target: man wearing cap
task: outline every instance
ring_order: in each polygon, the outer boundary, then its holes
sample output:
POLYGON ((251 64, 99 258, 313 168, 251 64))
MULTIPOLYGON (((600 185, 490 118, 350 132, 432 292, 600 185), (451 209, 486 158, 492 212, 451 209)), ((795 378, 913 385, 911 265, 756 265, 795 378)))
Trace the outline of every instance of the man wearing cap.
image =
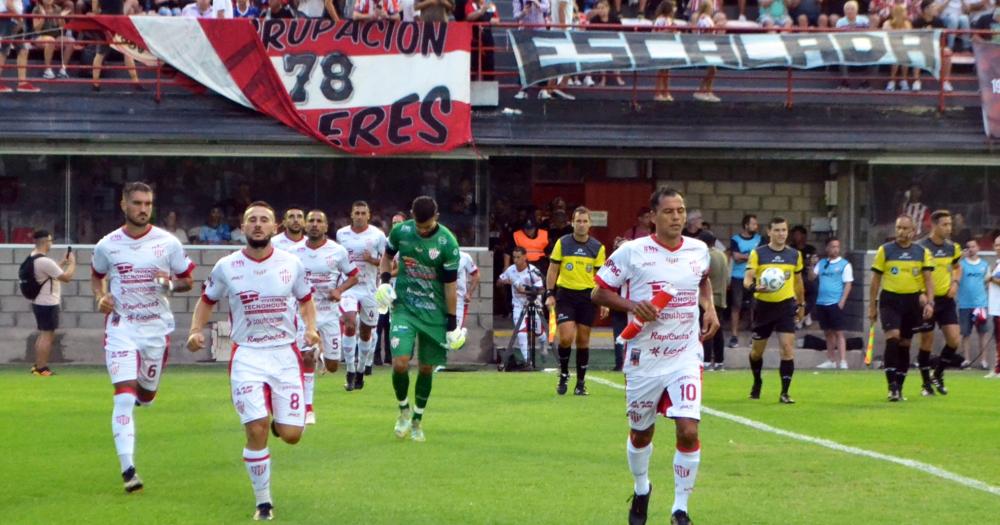
POLYGON ((533 265, 541 271, 542 275, 546 274, 549 262, 546 252, 548 246, 549 238, 548 231, 539 229, 534 219, 530 217, 525 221, 522 229, 514 232, 513 234, 515 245, 525 249, 528 263, 533 265))

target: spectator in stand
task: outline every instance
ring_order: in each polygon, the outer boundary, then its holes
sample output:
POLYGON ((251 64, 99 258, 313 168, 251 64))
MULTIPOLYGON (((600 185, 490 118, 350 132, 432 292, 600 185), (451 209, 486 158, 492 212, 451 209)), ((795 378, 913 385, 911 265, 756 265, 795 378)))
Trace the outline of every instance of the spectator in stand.
MULTIPOLYGON (((657 7, 653 17, 653 27, 659 30, 667 30, 672 27, 680 25, 686 25, 686 23, 675 19, 674 16, 676 6, 673 0, 663 0, 657 7)), ((657 71, 657 79, 654 100, 664 102, 672 102, 673 98, 669 92, 669 69, 665 69, 657 71)))
POLYGON ((904 215, 911 218, 915 226, 915 231, 913 235, 914 240, 918 239, 924 235, 930 230, 931 224, 931 213, 929 207, 921 202, 922 192, 921 186, 914 182, 907 191, 903 193, 904 201, 900 208, 899 215, 904 215))
POLYGON ((234 18, 256 18, 260 16, 260 9, 249 0, 236 0, 236 3, 234 7, 234 18))
MULTIPOLYGON (((718 238, 708 229, 702 231, 699 237, 709 248, 710 263, 709 268, 709 278, 712 285, 714 304, 717 316, 721 319, 726 306, 726 288, 729 280, 730 270, 727 255, 716 247, 718 238)), ((704 352, 704 370, 724 371, 724 364, 725 340, 721 329, 716 331, 713 337, 703 342, 704 352)))
POLYGON ((987 285, 990 281, 988 263, 979 257, 979 247, 977 241, 970 241, 965 244, 963 257, 960 261, 961 271, 957 294, 958 312, 960 329, 962 338, 962 346, 965 359, 963 366, 971 366, 973 358, 969 344, 974 327, 978 336, 977 354, 981 357, 981 366, 983 370, 988 370, 986 346, 989 341, 987 319, 988 296, 987 285))
MULTIPOLYGON (((28 38, 25 34, 25 21, 21 18, 0 18, 0 75, 6 62, 7 56, 12 48, 17 49, 17 74, 18 82, 15 89, 19 92, 37 93, 41 90, 27 80, 27 65, 29 48, 27 42, 11 42, 11 40, 27 40, 28 38)), ((0 0, 0 15, 15 14, 23 14, 24 4, 19 0, 0 0)), ((0 93, 7 93, 13 90, 0 82, 0 93)))
MULTIPOLYGON (((471 70, 476 80, 486 81, 494 79, 494 41, 491 28, 477 25, 473 27, 471 70)), ((499 18, 495 4, 489 0, 466 0, 463 19, 471 23, 480 23, 487 22, 491 24, 499 23, 499 18)), ((455 19, 459 18, 457 10, 455 19)))
POLYGON ((172 210, 167 212, 162 227, 177 238, 182 244, 189 244, 188 236, 186 231, 181 225, 180 227, 178 213, 172 210))
MULTIPOLYGON (((588 24, 621 24, 621 19, 617 10, 613 10, 610 3, 606 0, 599 0, 588 15, 588 24)), ((593 83, 602 87, 607 85, 608 73, 601 73, 600 81, 593 83)), ((615 72, 614 75, 615 81, 618 86, 624 86, 625 82, 619 73, 615 72)), ((590 85, 587 81, 585 77, 584 83, 590 85)))
MULTIPOLYGON (((906 5, 902 4, 895 4, 891 9, 890 18, 883 23, 882 30, 912 30, 913 26, 911 22, 907 17, 906 5)), ((897 78, 899 78, 898 87, 900 91, 908 91, 910 86, 907 79, 908 73, 908 67, 894 64, 890 68, 890 79, 887 84, 885 90, 890 92, 897 90, 897 78)))
MULTIPOLYGON (((91 15, 127 15, 138 14, 139 7, 135 0, 91 0, 91 15)), ((92 87, 94 91, 101 91, 100 81, 103 62, 109 51, 109 43, 96 44, 96 50, 92 65, 92 87)), ((143 87, 139 82, 134 60, 130 54, 123 54, 124 62, 128 69, 128 74, 136 90, 143 91, 143 87)), ((100 33, 94 33, 87 39, 94 40, 110 40, 112 34, 100 33)))
MULTIPOLYGON (((993 325, 996 348, 994 366, 992 373, 988 374, 985 378, 1000 378, 1000 260, 999 258, 989 275, 988 300, 988 312, 992 321, 993 325)), ((1000 254, 1000 237, 993 242, 993 248, 996 253, 1000 254)))
MULTIPOLYGON (((934 0, 923 0, 921 4, 922 8, 921 13, 912 23, 913 29, 944 29, 946 24, 940 17, 936 16, 938 9, 938 5, 934 4, 934 0)), ((948 79, 950 78, 953 52, 950 46, 954 39, 954 35, 949 35, 949 47, 942 47, 942 60, 941 69, 942 89, 947 92, 953 91, 953 87, 948 79)), ((914 91, 920 91, 922 88, 921 78, 922 70, 918 68, 914 68, 914 79, 911 88, 914 91)))
MULTIPOLYGON (((1000 43, 1000 6, 991 11, 993 12, 988 11, 984 14, 976 16, 973 20, 972 25, 973 29, 980 30, 986 30, 993 31, 992 38, 988 40, 996 43, 1000 43)), ((977 34, 973 39, 983 40, 987 39, 977 34)), ((983 4, 988 4, 992 5, 992 0, 984 0, 983 4)))
POLYGON ((810 27, 823 28, 831 28, 829 16, 823 12, 823 6, 824 0, 790 0, 791 12, 791 16, 799 28, 805 29, 810 27))
POLYGON ((967 7, 969 12, 970 24, 974 29, 990 29, 990 25, 994 19, 1000 21, 999 14, 995 12, 996 0, 981 0, 979 1, 972 1, 968 2, 967 7))
POLYGON ((194 0, 196 1, 185 6, 182 10, 181 17, 199 18, 217 18, 213 6, 213 0, 194 0))
POLYGON ((704 228, 704 223, 702 211, 695 209, 689 211, 686 225, 681 235, 693 238, 698 238, 699 235, 704 228))
MULTIPOLYGON (((39 17, 32 20, 36 40, 43 49, 43 56, 45 67, 42 77, 46 79, 55 79, 57 75, 53 71, 51 65, 53 56, 58 42, 60 53, 61 68, 58 73, 58 78, 68 78, 66 67, 67 62, 71 59, 74 49, 73 38, 67 34, 64 28, 65 20, 61 18, 45 18, 39 17)), ((64 10, 52 0, 41 0, 32 11, 34 15, 53 16, 60 15, 65 16, 72 15, 71 11, 64 10)))
POLYGON ((548 268, 548 260, 546 250, 548 246, 549 242, 548 232, 543 229, 539 229, 535 218, 530 218, 525 221, 522 229, 514 232, 513 237, 515 246, 523 248, 525 250, 527 261, 538 268, 545 275, 548 268))
MULTIPOLYGON (((742 218, 742 228, 741 232, 732 236, 730 240, 729 254, 732 259, 731 276, 729 287, 731 297, 729 302, 730 310, 731 336, 728 343, 730 347, 736 347, 739 343, 738 333, 739 335, 741 311, 752 312, 753 294, 746 290, 743 285, 747 262, 751 251, 764 243, 759 231, 759 224, 756 215, 748 214, 742 218)), ((752 325, 752 319, 748 319, 752 325)))
POLYGON ((357 21, 366 20, 400 20, 401 16, 398 0, 356 0, 354 4, 353 19, 357 21))
POLYGON ((823 0, 821 3, 822 12, 828 16, 828 27, 832 28, 836 27, 839 20, 844 12, 844 8, 847 0, 823 0))
POLYGON ((234 17, 233 0, 211 0, 212 6, 211 10, 213 14, 212 18, 227 19, 231 19, 234 17))
POLYGON ((310 18, 325 18, 338 23, 341 19, 333 0, 299 0, 297 4, 296 9, 304 16, 310 18))
POLYGON ((765 28, 792 28, 792 20, 789 14, 784 0, 759 0, 760 11, 758 23, 765 28))
POLYGON ((454 3, 450 0, 416 0, 415 5, 415 11, 419 12, 418 19, 423 22, 448 22, 452 17, 454 10, 454 3))
POLYGON ((48 366, 48 362, 54 339, 54 332, 58 328, 59 312, 61 300, 61 284, 70 282, 75 272, 75 256, 69 251, 60 265, 47 256, 52 246, 52 237, 47 231, 39 230, 33 234, 35 247, 29 256, 35 258, 33 262, 34 279, 42 286, 39 293, 32 301, 32 308, 39 332, 35 342, 35 363, 30 372, 38 376, 50 376, 54 374, 48 366))
POLYGON ((836 29, 869 29, 871 26, 871 22, 867 16, 859 14, 859 3, 855 0, 849 0, 843 4, 843 17, 838 17, 834 25, 836 29))
MULTIPOLYGON (((932 10, 935 16, 940 18, 945 28, 953 30, 969 30, 971 26, 971 19, 967 13, 969 4, 967 0, 940 0, 928 2, 924 0, 921 4, 921 13, 926 14, 928 10, 932 10)), ((960 35, 963 50, 971 50, 971 40, 969 34, 960 35)), ((947 39, 947 46, 952 50, 962 50, 956 47, 956 34, 948 34, 947 39)), ((917 28, 915 23, 914 28, 917 28)))
POLYGON ((816 300, 815 314, 824 333, 827 347, 827 360, 816 368, 831 369, 837 368, 848 369, 846 358, 846 341, 844 331, 846 327, 845 306, 853 285, 853 267, 847 260, 841 257, 839 240, 831 236, 826 243, 826 257, 819 261, 807 275, 809 280, 813 282, 818 279, 818 296, 816 300))
POLYGON ((920 13, 920 0, 872 0, 868 11, 872 27, 881 27, 885 30, 885 23, 892 18, 892 11, 895 6, 899 5, 904 7, 904 13, 902 18, 910 20, 915 19, 920 13))
MULTIPOLYGON (((712 15, 716 12, 716 7, 715 0, 700 0, 694 8, 691 17, 691 24, 706 32, 711 32, 710 30, 716 26, 712 15)), ((713 85, 717 70, 715 67, 708 67, 697 91, 693 95, 694 99, 704 102, 717 103, 722 100, 713 93, 713 85)))
POLYGON ((264 20, 277 19, 296 19, 300 17, 300 14, 293 8, 286 4, 286 0, 269 0, 266 10, 265 8, 259 17, 264 20))
POLYGON ((231 239, 231 227, 223 221, 224 217, 222 209, 218 207, 211 208, 208 220, 200 229, 198 238, 201 244, 227 244, 231 239))

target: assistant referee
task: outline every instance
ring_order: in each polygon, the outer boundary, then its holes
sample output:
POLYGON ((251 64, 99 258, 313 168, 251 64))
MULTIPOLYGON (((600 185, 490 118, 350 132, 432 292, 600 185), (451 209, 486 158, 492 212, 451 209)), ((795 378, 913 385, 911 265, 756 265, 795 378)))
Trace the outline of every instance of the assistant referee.
MULTIPOLYGON (((546 305, 550 308, 556 307, 558 328, 560 373, 557 392, 560 396, 566 394, 569 375, 569 359, 574 338, 577 350, 576 359, 577 378, 574 395, 586 396, 585 377, 589 359, 589 345, 591 328, 595 317, 594 307, 590 297, 595 284, 594 276, 605 261, 605 248, 600 242, 589 235, 591 225, 590 210, 581 206, 574 210, 572 219, 573 233, 565 235, 557 240, 550 255, 550 265, 547 272, 546 287, 548 291, 546 305)), ((606 317, 608 310, 601 307, 601 318, 606 317)))
POLYGON ((870 300, 868 317, 874 324, 880 316, 885 337, 884 369, 888 386, 888 400, 893 403, 903 400, 902 391, 910 361, 910 342, 915 329, 922 324, 922 319, 929 319, 934 311, 934 300, 923 290, 935 290, 932 277, 933 263, 930 251, 912 241, 915 230, 913 219, 906 215, 897 217, 895 224, 896 240, 884 244, 878 248, 871 269, 873 273, 870 288, 870 300))

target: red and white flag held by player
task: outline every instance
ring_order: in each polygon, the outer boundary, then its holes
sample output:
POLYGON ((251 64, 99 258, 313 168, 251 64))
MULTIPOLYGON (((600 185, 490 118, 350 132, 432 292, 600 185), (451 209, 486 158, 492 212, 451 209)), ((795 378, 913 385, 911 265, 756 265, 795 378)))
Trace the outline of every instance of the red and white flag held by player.
POLYGON ((471 141, 470 64, 471 27, 465 23, 433 24, 390 22, 334 22, 324 19, 229 20, 138 16, 99 16, 71 23, 75 29, 98 28, 126 38, 205 87, 233 101, 266 114, 299 131, 350 153, 373 155, 450 150, 471 141))

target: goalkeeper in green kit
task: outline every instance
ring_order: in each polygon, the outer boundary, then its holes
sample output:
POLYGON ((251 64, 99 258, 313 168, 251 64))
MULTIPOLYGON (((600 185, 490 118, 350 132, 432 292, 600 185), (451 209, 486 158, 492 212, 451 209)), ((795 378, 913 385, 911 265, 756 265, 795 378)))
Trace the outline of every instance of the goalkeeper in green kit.
POLYGON ((414 441, 425 441, 422 425, 422 417, 430 395, 435 367, 446 364, 448 350, 458 350, 465 342, 466 330, 457 328, 456 309, 456 285, 459 262, 459 245, 453 233, 438 222, 438 205, 430 196, 420 196, 413 201, 411 209, 413 219, 398 224, 391 229, 380 266, 381 284, 374 295, 381 314, 391 309, 390 346, 393 359, 393 385, 400 412, 395 428, 396 437, 404 438, 409 434, 414 441), (411 410, 409 399, 409 361, 416 348, 419 358, 419 370, 415 385, 414 406, 411 410), (395 288, 389 284, 393 259, 398 253, 399 267, 395 288))

